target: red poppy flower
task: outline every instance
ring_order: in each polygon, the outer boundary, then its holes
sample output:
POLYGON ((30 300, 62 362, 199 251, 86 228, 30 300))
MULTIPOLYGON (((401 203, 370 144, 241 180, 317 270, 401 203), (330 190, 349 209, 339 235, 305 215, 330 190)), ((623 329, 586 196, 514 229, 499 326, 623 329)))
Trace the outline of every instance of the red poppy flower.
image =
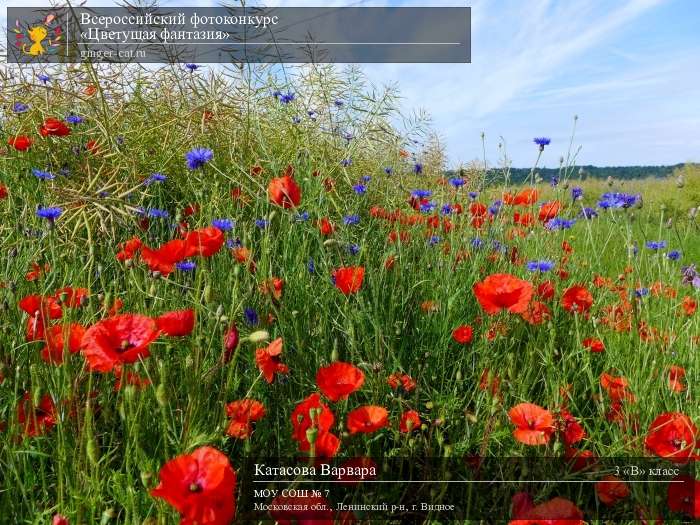
POLYGON ((482 217, 486 215, 488 210, 487 206, 485 204, 477 202, 472 202, 469 207, 470 214, 474 217, 482 217))
POLYGON ((41 398, 38 406, 34 407, 32 401, 32 395, 27 391, 17 406, 17 420, 23 428, 24 435, 28 437, 33 437, 45 434, 57 424, 58 418, 56 407, 52 399, 48 394, 44 394, 41 398))
POLYGON ((54 325, 45 331, 46 346, 41 350, 41 356, 44 361, 48 363, 61 364, 63 361, 64 351, 65 347, 71 354, 79 352, 81 347, 81 342, 86 330, 81 324, 74 323, 65 326, 61 325, 54 325))
POLYGON ((539 284, 537 288, 536 294, 542 301, 547 301, 554 297, 555 291, 555 287, 551 280, 547 280, 539 284))
POLYGON ((307 438, 307 430, 312 428, 317 430, 319 434, 328 432, 334 424, 335 418, 334 414, 326 405, 321 402, 321 398, 319 393, 313 393, 297 405, 291 415, 291 420, 293 428, 292 439, 300 443, 300 447, 303 451, 307 451, 310 445, 307 438))
POLYGON ((70 135, 71 131, 64 121, 51 117, 47 117, 44 121, 42 125, 39 130, 40 135, 44 137, 49 136, 65 136, 70 135))
POLYGON ((697 303, 694 299, 689 296, 685 296, 681 304, 682 308, 684 312, 687 316, 692 316, 697 310, 697 303))
POLYGON ((268 196, 271 203, 284 208, 293 208, 299 205, 301 201, 301 190, 293 177, 289 175, 286 175, 281 177, 272 179, 268 186, 268 196))
POLYGON ((482 282, 474 284, 473 291, 479 303, 486 313, 490 315, 494 315, 505 309, 512 313, 523 313, 527 308, 533 293, 533 288, 531 283, 517 278, 509 274, 492 274, 482 282))
POLYGON ((88 328, 82 339, 82 352, 88 362, 91 370, 102 372, 109 372, 117 365, 130 363, 149 356, 149 346, 158 336, 160 332, 154 320, 144 315, 127 313, 105 319, 88 328))
POLYGON ((606 390, 612 401, 617 402, 627 401, 632 402, 635 400, 635 396, 628 390, 628 382, 623 376, 617 377, 613 376, 607 373, 602 373, 600 377, 600 385, 606 390))
POLYGON ((89 297, 89 290, 86 288, 77 288, 68 286, 57 290, 53 297, 62 305, 72 308, 77 308, 85 305, 89 297))
POLYGON ((462 325, 453 330, 452 335, 452 339, 456 342, 460 344, 465 345, 471 343, 473 336, 473 330, 471 326, 467 325, 462 325))
POLYGON ((358 368, 351 364, 342 362, 334 362, 327 366, 319 369, 316 376, 316 381, 319 388, 324 395, 329 399, 334 402, 345 399, 352 393, 360 389, 364 382, 365 378, 364 373, 358 368))
POLYGON ((0 199, 5 199, 8 197, 9 193, 7 188, 4 184, 0 184, 0 199))
POLYGON ((283 342, 282 338, 278 338, 273 341, 265 348, 260 348, 256 350, 255 358, 256 364, 262 373, 265 379, 268 383, 272 383, 276 373, 287 374, 289 369, 286 365, 281 363, 280 358, 283 342))
POLYGON ((26 151, 30 148, 33 143, 32 139, 26 136, 22 135, 17 135, 8 139, 8 144, 14 148, 19 151, 26 151))
POLYGON ((521 215, 519 212, 515 212, 513 216, 513 223, 525 227, 531 227, 534 223, 534 216, 530 213, 525 213, 521 215))
POLYGON ((592 352, 597 353, 603 352, 605 350, 605 346, 603 342, 599 339, 595 338, 585 338, 582 343, 584 347, 588 349, 592 352))
POLYGON ((261 420, 265 415, 265 408, 262 402, 252 399, 244 399, 231 402, 226 405, 226 416, 231 419, 226 432, 229 436, 241 439, 247 439, 252 434, 252 423, 261 420))
POLYGON ((407 374, 402 374, 397 372, 390 375, 387 379, 387 384, 394 390, 399 389, 397 388, 402 387, 404 391, 408 393, 415 389, 417 383, 407 374))
POLYGON ((626 483, 620 479, 612 475, 607 475, 602 480, 597 482, 595 486, 595 491, 598 498, 602 503, 608 506, 613 506, 619 501, 628 497, 630 493, 629 489, 626 483))
POLYGON ((681 513, 695 519, 700 519, 700 481, 695 479, 688 475, 681 475, 674 478, 672 483, 668 484, 667 500, 669 509, 673 512, 681 513))
POLYGON ((193 330, 195 322, 195 314, 194 309, 189 309, 167 312, 154 319, 159 330, 165 335, 173 337, 177 337, 190 335, 193 330))
POLYGON ((521 403, 510 409, 508 413, 511 421, 517 428, 513 431, 513 435, 516 440, 527 445, 542 445, 547 444, 555 430, 553 416, 551 412, 537 405, 529 403, 521 403))
POLYGON ((31 262, 31 270, 25 274, 25 281, 32 282, 38 280, 44 273, 48 273, 50 271, 50 267, 47 263, 42 266, 35 262, 31 262))
POLYGON ((221 248, 225 241, 224 233, 220 229, 213 226, 208 226, 188 233, 185 239, 187 246, 187 257, 196 255, 206 257, 210 257, 217 253, 221 248))
POLYGON ((116 256, 117 260, 124 261, 132 259, 141 248, 142 242, 138 237, 134 237, 120 244, 120 250, 116 256))
POLYGON ((561 203, 556 200, 543 203, 540 207, 538 215, 538 219, 542 222, 546 222, 556 217, 559 212, 561 208, 561 203))
POLYGON ((686 372, 684 368, 676 365, 672 365, 669 369, 668 381, 668 385, 670 389, 674 392, 681 392, 686 390, 685 379, 686 372))
POLYGON ((597 459, 594 453, 589 450, 581 451, 572 447, 566 447, 565 450, 564 456, 567 461, 570 468, 573 472, 579 472, 585 470, 589 470, 596 464, 597 459))
POLYGON ((563 498, 557 497, 535 506, 532 498, 529 494, 520 492, 514 495, 512 499, 512 519, 508 525, 583 525, 583 514, 573 502, 563 498))
POLYGON ((353 294, 359 291, 363 283, 365 272, 365 268, 361 266, 354 266, 352 267, 342 267, 333 271, 333 277, 335 282, 335 286, 345 295, 353 294))
POLYGON ((523 319, 532 325, 539 325, 551 319, 551 312, 549 308, 545 303, 538 301, 532 301, 521 315, 523 319))
POLYGON ((329 236, 333 234, 335 230, 335 226, 331 223, 329 219, 325 217, 319 220, 318 227, 321 235, 325 236, 329 236))
POLYGON ((203 446, 191 453, 181 455, 167 462, 161 469, 159 474, 160 484, 149 493, 154 497, 162 498, 177 510, 181 516, 181 525, 230 525, 235 515, 236 499, 235 501, 236 475, 226 455, 213 447, 203 446))
POLYGON ((50 319, 57 319, 61 318, 63 313, 61 306, 55 298, 42 296, 34 294, 22 298, 19 302, 19 307, 29 315, 26 331, 26 339, 29 341, 35 341, 43 339, 46 328, 50 319))
POLYGON ((648 450, 659 457, 666 458, 678 463, 682 463, 692 456, 698 437, 697 428, 687 415, 677 412, 668 412, 660 415, 653 421, 648 430, 645 444, 648 450))
POLYGON ((388 426, 388 412, 384 407, 369 405, 365 405, 351 411, 347 416, 347 427, 350 434, 361 433, 372 433, 384 427, 388 426))
POLYGON ((561 301, 564 308, 568 311, 574 313, 587 313, 590 309, 593 303, 593 298, 591 294, 584 286, 575 285, 568 288, 564 293, 561 301))
POLYGON ((60 514, 55 514, 52 519, 52 525, 69 525, 69 523, 68 518, 60 514))
POLYGON ((536 188, 525 188, 516 194, 513 199, 512 202, 513 205, 531 205, 537 202, 538 198, 538 192, 536 188))
POLYGON ((259 287, 260 291, 265 295, 270 295, 277 301, 281 300, 285 282, 283 279, 277 277, 273 277, 262 282, 259 287))
POLYGON ((420 429, 421 425, 420 417, 417 411, 413 410, 406 410, 402 415, 400 420, 399 429, 402 433, 409 433, 415 430, 420 429))
POLYGON ((157 271, 166 276, 173 272, 175 268, 175 264, 185 259, 188 255, 188 245, 186 241, 178 239, 174 239, 165 243, 156 249, 152 249, 146 246, 141 246, 141 258, 148 266, 151 271, 157 271))
POLYGON ((562 439, 565 445, 570 446, 579 442, 586 437, 586 433, 583 427, 569 411, 565 409, 562 409, 559 414, 558 429, 561 434, 562 439))
POLYGON ((114 391, 117 392, 121 390, 124 385, 129 385, 134 387, 139 390, 142 390, 152 384, 150 379, 148 377, 142 376, 130 370, 125 371, 124 373, 122 365, 116 365, 113 370, 116 380, 114 386, 114 391))

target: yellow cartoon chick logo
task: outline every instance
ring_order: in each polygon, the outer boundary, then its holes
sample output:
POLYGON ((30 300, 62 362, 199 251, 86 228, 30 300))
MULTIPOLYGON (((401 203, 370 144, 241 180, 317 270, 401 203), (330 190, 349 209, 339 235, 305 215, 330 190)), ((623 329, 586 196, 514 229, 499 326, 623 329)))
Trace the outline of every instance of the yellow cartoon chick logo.
POLYGON ((62 32, 60 26, 56 24, 56 15, 50 14, 39 23, 32 24, 23 30, 18 19, 13 30, 16 36, 16 47, 20 50, 22 54, 34 57, 49 53, 55 52, 61 44, 62 38, 62 32))

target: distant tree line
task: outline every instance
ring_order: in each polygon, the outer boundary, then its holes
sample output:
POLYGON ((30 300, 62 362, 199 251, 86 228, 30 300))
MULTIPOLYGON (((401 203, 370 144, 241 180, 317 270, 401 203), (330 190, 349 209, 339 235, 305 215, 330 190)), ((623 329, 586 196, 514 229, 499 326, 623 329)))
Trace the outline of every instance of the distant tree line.
MULTIPOLYGON (((568 170, 570 180, 578 180, 588 178, 606 179, 610 177, 617 180, 629 180, 643 178, 664 178, 673 174, 675 170, 682 168, 685 164, 680 163, 674 165, 652 166, 619 166, 601 167, 590 165, 577 166, 568 170)), ((538 168, 534 171, 542 181, 550 181, 553 177, 564 178, 565 169, 553 168, 538 168)), ((531 172, 530 168, 510 168, 510 183, 518 184, 527 180, 531 172)), ((494 182, 503 180, 505 171, 501 168, 492 168, 488 170, 486 180, 494 182)), ((448 170, 447 176, 459 176, 459 170, 448 170)))

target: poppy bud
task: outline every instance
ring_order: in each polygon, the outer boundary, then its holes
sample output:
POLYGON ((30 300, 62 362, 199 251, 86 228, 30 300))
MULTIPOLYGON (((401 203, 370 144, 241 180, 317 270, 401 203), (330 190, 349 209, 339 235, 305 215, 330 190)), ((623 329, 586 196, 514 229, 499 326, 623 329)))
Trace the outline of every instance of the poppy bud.
POLYGON ((215 314, 216 318, 220 318, 223 314, 224 310, 223 305, 220 304, 217 308, 215 314))
POLYGON ((337 347, 338 346, 334 346, 331 356, 331 362, 335 362, 339 360, 339 353, 337 347))
POLYGON ((314 427, 311 427, 306 430, 306 436, 307 440, 312 447, 315 443, 318 435, 318 429, 314 427))
POLYGON ((100 525, 105 525, 116 516, 116 513, 113 508, 108 508, 103 512, 102 517, 100 523, 100 525))
POLYGON ((224 335, 224 346, 225 350, 224 357, 224 362, 229 362, 239 343, 239 333, 234 322, 224 335))
POLYGON ((207 284, 204 289, 204 301, 208 303, 211 302, 213 295, 211 285, 207 284))
POLYGON ((457 381, 461 381, 462 379, 462 374, 461 370, 458 370, 456 374, 456 379, 457 381))
POLYGON ((100 457, 99 448, 96 443, 94 438, 90 437, 88 440, 86 450, 89 461, 94 465, 98 464, 100 457))
POLYGON ((161 382, 156 389, 156 399, 159 405, 164 408, 168 406, 168 402, 165 385, 161 382))
POLYGON ((121 420, 125 420, 126 418, 125 414, 124 403, 120 403, 118 406, 118 412, 121 420))
POLYGON ((141 481, 145 488, 149 488, 150 487, 153 476, 154 475, 150 472, 146 471, 140 474, 141 481))
POLYGON ((270 336, 266 330, 260 330, 252 333, 247 337, 247 340, 253 343, 258 343, 263 342, 268 340, 270 336))

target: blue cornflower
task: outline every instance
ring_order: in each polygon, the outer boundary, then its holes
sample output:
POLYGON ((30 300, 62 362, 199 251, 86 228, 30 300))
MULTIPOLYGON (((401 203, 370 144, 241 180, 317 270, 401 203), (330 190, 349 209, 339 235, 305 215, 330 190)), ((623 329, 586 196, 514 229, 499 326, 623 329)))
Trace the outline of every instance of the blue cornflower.
POLYGON ((288 104, 294 100, 295 99, 295 95, 291 92, 287 92, 286 94, 280 94, 279 97, 279 101, 284 104, 288 104))
POLYGON ((384 171, 387 175, 391 175, 393 171, 393 168, 388 166, 384 168, 384 171))
POLYGON ((248 325, 252 326, 256 326, 258 324, 259 320, 257 312, 252 308, 246 307, 244 310, 244 316, 246 321, 248 325))
POLYGON ((170 215, 168 211, 155 208, 150 208, 147 213, 149 217, 156 218, 168 218, 170 215))
POLYGON ((63 212, 62 208, 58 207, 41 207, 41 206, 37 208, 36 214, 38 217, 46 219, 52 222, 58 218, 63 212))
POLYGON ((298 222, 304 222, 308 220, 309 218, 309 214, 306 210, 296 214, 295 219, 298 222))
POLYGON ((181 271, 185 272, 189 272, 195 270, 197 266, 195 262, 191 261, 184 261, 176 263, 176 268, 181 271))
POLYGON ((550 271, 554 268, 555 264, 554 262, 547 260, 537 260, 533 261, 529 261, 526 265, 526 268, 531 272, 537 272, 544 273, 550 271))
POLYGON ((496 200, 489 206, 488 211, 490 215, 495 216, 499 213, 502 205, 502 201, 500 200, 496 200))
POLYGON ((594 218, 598 216, 598 213, 592 208, 588 207, 584 207, 578 215, 579 218, 590 219, 594 218))
POLYGON ((421 174, 423 171, 423 165, 420 163, 415 163, 413 169, 414 173, 419 174, 421 174))
POLYGON ((65 119, 68 123, 75 125, 82 123, 84 120, 81 116, 73 114, 69 114, 65 119))
POLYGON ((258 228, 262 229, 266 229, 268 227, 269 223, 269 221, 265 219, 257 219, 255 220, 255 224, 258 228))
POLYGON ((466 181, 461 178, 457 177, 455 178, 451 178, 450 177, 449 182, 453 187, 458 188, 464 185, 466 181))
POLYGON ((224 232, 231 230, 235 227, 235 221, 229 219, 224 218, 220 219, 216 219, 212 220, 211 225, 215 227, 224 232))
POLYGON ((669 252, 668 251, 667 258, 674 261, 680 260, 681 256, 681 252, 677 250, 673 250, 669 252))
POLYGON ((614 192, 616 193, 604 193, 601 199, 598 203, 598 206, 604 209, 615 208, 629 208, 641 200, 641 195, 636 195, 614 192))
POLYGON ((301 118, 297 116, 293 116, 292 119, 293 124, 297 124, 301 123, 301 118))
POLYGON ((477 237, 471 240, 470 243, 473 248, 478 249, 482 248, 484 244, 483 240, 477 237))
POLYGON ((310 111, 307 111, 307 115, 313 120, 315 120, 316 116, 316 111, 312 110, 308 110, 310 111))
POLYGON ((163 182, 167 180, 167 176, 161 173, 154 173, 144 180, 143 184, 147 186, 153 183, 158 183, 163 182))
POLYGON ((343 100, 337 99, 334 102, 335 106, 340 107, 342 107, 344 104, 343 100))
POLYGON ((411 197, 412 197, 416 199, 421 199, 428 198, 432 196, 432 191, 423 189, 416 189, 411 192, 411 197))
POLYGON ((347 247, 347 251, 352 255, 356 255, 359 253, 360 249, 359 245, 352 243, 354 244, 349 244, 347 247))
POLYGON ((34 176, 41 180, 54 180, 56 176, 49 172, 40 170, 36 168, 32 168, 32 172, 34 176))
POLYGON ((348 215, 343 218, 343 221, 345 225, 355 225, 359 224, 361 218, 357 215, 348 215))
POLYGON ((362 177, 362 181, 365 183, 367 183, 371 181, 371 176, 367 175, 365 175, 362 177))
POLYGON ((13 106, 13 111, 18 114, 24 113, 24 112, 28 111, 29 107, 28 105, 20 102, 16 102, 13 106))
POLYGON ((237 239, 227 239, 226 244, 229 249, 238 248, 243 246, 243 244, 240 238, 235 238, 237 239))
POLYGON ((433 246, 437 244, 441 241, 441 238, 438 236, 434 236, 436 235, 429 237, 428 244, 432 246, 433 246))
POLYGON ((351 165, 352 164, 352 160, 351 158, 348 158, 341 160, 341 162, 340 162, 343 167, 347 167, 351 165))
POLYGON ((470 191, 468 194, 471 200, 475 200, 479 195, 479 192, 474 191, 470 191))
POLYGON ((421 203, 419 208, 421 213, 430 213, 435 210, 436 206, 435 202, 431 201, 428 202, 422 203, 421 203))
POLYGON ((640 298, 645 296, 649 294, 649 289, 647 288, 639 288, 634 291, 636 297, 640 298))
POLYGON ((122 136, 120 135, 116 137, 116 141, 118 145, 123 145, 125 141, 125 138, 122 136))
POLYGON ((46 83, 50 81, 50 77, 48 75, 44 74, 39 74, 37 77, 38 79, 44 83, 46 83))
POLYGON ((558 187, 559 181, 558 177, 554 176, 553 175, 550 179, 550 185, 554 188, 558 187))
POLYGON ((637 243, 635 242, 632 247, 632 254, 635 256, 637 256, 639 252, 639 247, 637 243))
POLYGON ((353 190, 354 190, 356 194, 360 195, 364 195, 365 194, 367 189, 365 185, 361 184, 358 184, 353 186, 353 190))
POLYGON ((313 258, 309 258, 309 260, 307 264, 307 269, 309 273, 314 274, 316 271, 316 267, 313 258))
POLYGON ((349 143, 353 138, 353 134, 349 132, 344 132, 346 133, 342 133, 343 138, 349 143))
POLYGON ((197 147, 189 151, 185 155, 187 166, 190 170, 194 170, 203 167, 207 163, 212 160, 213 156, 213 151, 209 149, 201 147, 197 147))
POLYGON ((200 66, 196 64, 192 63, 186 63, 185 66, 188 70, 193 71, 197 70, 200 66))
POLYGON ((666 248, 667 244, 667 242, 662 240, 663 241, 648 241, 645 245, 648 249, 653 250, 658 250, 666 248))
POLYGON ((576 220, 574 219, 569 220, 557 217, 550 220, 544 225, 548 230, 553 231, 559 230, 570 229, 575 224, 576 220))
POLYGON ((571 192, 572 200, 575 201, 581 199, 583 196, 583 189, 580 187, 572 187, 571 192))
POLYGON ((546 137, 537 137, 533 139, 534 143, 539 146, 540 151, 543 151, 545 146, 550 144, 551 143, 551 139, 546 137))
POLYGON ((441 209, 441 212, 443 215, 447 215, 451 214, 452 210, 452 206, 449 204, 444 204, 441 209))

